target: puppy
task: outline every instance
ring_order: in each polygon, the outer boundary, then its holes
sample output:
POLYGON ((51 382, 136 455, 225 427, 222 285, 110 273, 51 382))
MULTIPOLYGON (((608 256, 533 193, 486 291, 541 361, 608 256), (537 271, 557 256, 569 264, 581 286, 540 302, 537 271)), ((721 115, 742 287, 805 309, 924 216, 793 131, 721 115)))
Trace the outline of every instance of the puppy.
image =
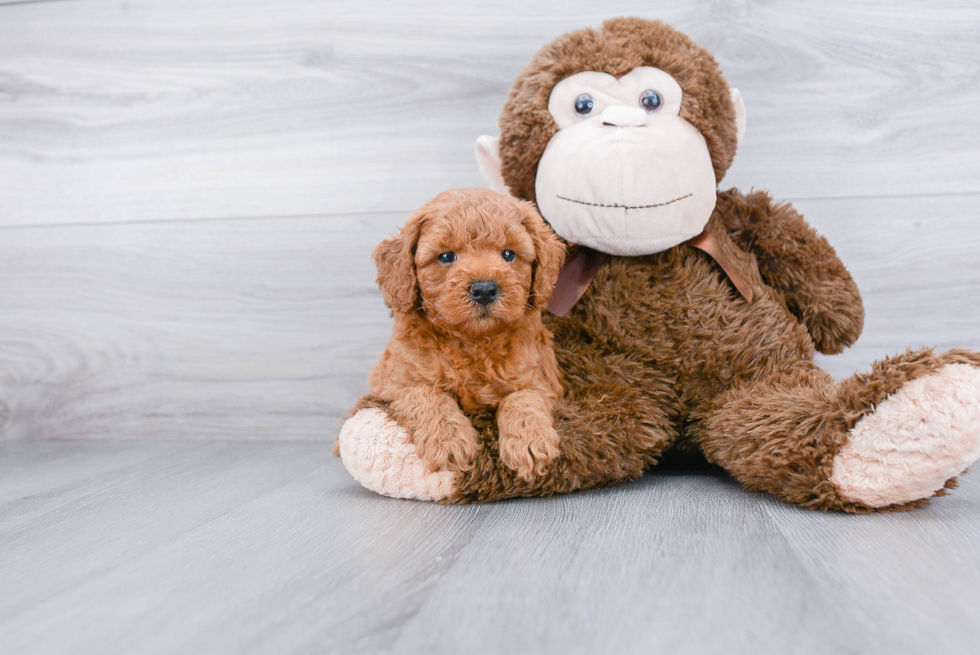
POLYGON ((391 415, 412 435, 417 453, 430 469, 468 470, 481 446, 478 434, 463 412, 496 407, 500 460, 525 480, 541 474, 557 454, 559 437, 553 427, 552 410, 563 391, 550 333, 541 322, 541 310, 547 302, 564 259, 565 247, 530 204, 489 190, 476 188, 443 192, 412 215, 399 234, 381 243, 373 253, 378 269, 377 281, 395 320, 392 340, 369 376, 373 394, 388 402, 391 415))

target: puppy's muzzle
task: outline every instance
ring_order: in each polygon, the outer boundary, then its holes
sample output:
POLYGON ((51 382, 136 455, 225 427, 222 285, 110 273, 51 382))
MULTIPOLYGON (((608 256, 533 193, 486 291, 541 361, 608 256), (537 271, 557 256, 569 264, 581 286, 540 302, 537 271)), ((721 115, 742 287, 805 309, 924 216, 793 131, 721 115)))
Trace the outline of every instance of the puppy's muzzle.
POLYGON ((477 280, 472 283, 469 288, 469 296, 477 303, 485 307, 491 304, 497 300, 499 296, 499 288, 496 282, 489 280, 477 280))

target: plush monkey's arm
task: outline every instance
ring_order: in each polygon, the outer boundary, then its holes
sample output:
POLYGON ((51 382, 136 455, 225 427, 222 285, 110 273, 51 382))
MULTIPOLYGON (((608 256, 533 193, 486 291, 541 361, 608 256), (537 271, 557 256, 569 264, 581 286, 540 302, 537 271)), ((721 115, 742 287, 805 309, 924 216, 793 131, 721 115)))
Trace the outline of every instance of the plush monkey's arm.
POLYGON ((864 317, 863 303, 856 285, 828 241, 809 226, 801 215, 788 204, 775 203, 766 193, 757 191, 745 195, 735 190, 718 193, 717 215, 730 231, 733 240, 756 256, 761 274, 766 283, 783 292, 790 311, 806 325, 818 351, 827 354, 836 354, 855 342, 862 330, 864 317))

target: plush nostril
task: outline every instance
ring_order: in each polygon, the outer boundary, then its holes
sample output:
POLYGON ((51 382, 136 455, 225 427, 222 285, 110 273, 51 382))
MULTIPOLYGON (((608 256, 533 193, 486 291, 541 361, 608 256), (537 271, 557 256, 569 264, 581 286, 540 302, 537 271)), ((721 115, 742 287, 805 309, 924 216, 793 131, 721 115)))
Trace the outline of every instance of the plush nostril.
POLYGON ((474 282, 470 285, 469 292, 470 297, 476 302, 485 306, 490 304, 497 300, 499 293, 499 288, 496 282, 488 280, 479 280, 474 282))

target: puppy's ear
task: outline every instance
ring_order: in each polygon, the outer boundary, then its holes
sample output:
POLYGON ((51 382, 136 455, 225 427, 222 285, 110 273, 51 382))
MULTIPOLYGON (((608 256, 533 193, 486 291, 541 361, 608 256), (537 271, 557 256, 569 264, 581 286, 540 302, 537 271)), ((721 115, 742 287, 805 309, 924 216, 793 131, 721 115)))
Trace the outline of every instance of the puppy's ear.
POLYGON ((377 282, 382 292, 386 304, 397 313, 408 313, 414 310, 418 299, 417 280, 414 259, 414 253, 421 231, 424 213, 420 210, 412 215, 397 235, 385 240, 374 249, 373 257, 378 269, 377 282))
POLYGON ((529 302, 534 309, 541 309, 545 307, 551 295, 560 270, 564 262, 566 248, 564 243, 560 240, 546 223, 531 203, 521 202, 523 217, 522 222, 532 238, 535 248, 535 259, 533 267, 533 279, 529 302))

